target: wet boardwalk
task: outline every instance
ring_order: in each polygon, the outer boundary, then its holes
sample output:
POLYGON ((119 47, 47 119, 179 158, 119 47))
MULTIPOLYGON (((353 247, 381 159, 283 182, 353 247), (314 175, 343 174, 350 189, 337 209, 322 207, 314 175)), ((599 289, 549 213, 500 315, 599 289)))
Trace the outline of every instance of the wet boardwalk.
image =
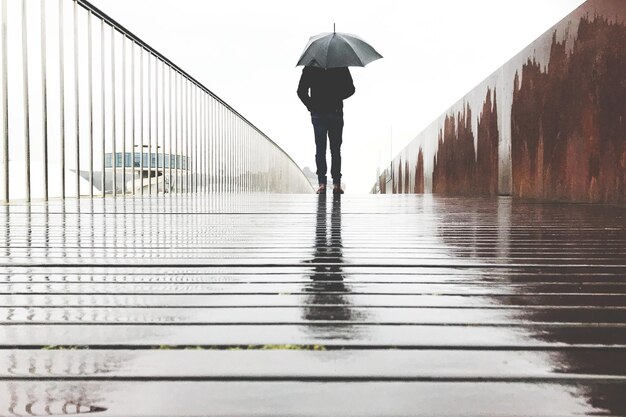
POLYGON ((197 197, 89 200, 2 206, 0 215, 0 416, 90 413, 105 416, 219 416, 316 415, 329 416, 504 415, 565 416, 591 414, 626 415, 626 210, 613 207, 519 202, 509 199, 462 199, 412 195, 319 197, 311 195, 247 195, 221 198, 197 197))

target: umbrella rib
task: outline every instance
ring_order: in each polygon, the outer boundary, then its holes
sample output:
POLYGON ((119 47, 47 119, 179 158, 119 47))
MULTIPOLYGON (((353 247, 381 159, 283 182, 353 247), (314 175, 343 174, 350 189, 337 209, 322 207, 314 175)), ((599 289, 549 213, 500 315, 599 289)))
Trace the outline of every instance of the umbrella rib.
POLYGON ((354 47, 348 38, 343 36, 339 33, 336 33, 336 36, 340 37, 346 44, 350 49, 354 55, 361 65, 363 65, 363 62, 356 51, 354 47))
POLYGON ((325 32, 327 33, 321 33, 317 35, 313 36, 310 37, 308 42, 304 49, 296 66, 301 65, 307 65, 303 61, 309 52, 310 48, 312 48, 315 43, 318 42, 325 40, 323 38, 331 34, 332 33, 325 32))
POLYGON ((328 69, 328 56, 330 48, 330 45, 332 41, 336 35, 336 33, 333 33, 332 35, 328 37, 328 41, 325 46, 325 54, 324 52, 325 61, 323 65, 324 67, 324 69, 328 69))

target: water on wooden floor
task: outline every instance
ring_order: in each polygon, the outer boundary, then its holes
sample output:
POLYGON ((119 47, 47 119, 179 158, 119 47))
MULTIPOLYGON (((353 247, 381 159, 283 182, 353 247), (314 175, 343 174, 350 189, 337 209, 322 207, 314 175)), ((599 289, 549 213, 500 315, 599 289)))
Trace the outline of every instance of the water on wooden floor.
POLYGON ((0 216, 0 415, 96 414, 105 416, 284 415, 545 415, 626 414, 626 209, 579 204, 533 203, 509 199, 451 198, 408 195, 382 196, 243 195, 225 196, 200 195, 157 198, 75 200, 1 206, 0 216))

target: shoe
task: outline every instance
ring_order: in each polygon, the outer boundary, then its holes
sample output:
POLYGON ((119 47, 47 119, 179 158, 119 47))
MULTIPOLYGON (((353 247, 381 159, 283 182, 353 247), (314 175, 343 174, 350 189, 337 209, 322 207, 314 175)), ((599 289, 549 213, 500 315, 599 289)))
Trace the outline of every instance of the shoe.
POLYGON ((326 184, 319 184, 319 187, 316 192, 318 194, 325 194, 327 189, 326 188, 326 184))
POLYGON ((342 194, 344 193, 343 189, 342 189, 340 184, 334 184, 333 187, 333 194, 342 194))

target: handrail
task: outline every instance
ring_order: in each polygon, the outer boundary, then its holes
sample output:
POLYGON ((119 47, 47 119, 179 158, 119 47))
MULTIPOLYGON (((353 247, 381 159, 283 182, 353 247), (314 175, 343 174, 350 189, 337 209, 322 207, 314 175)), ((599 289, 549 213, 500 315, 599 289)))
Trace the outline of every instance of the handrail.
POLYGON ((217 95, 199 81, 163 55, 121 24, 88 1, 84 0, 76 0, 79 5, 90 11, 103 20, 108 24, 127 35, 127 36, 167 64, 207 93, 244 121, 262 135, 269 141, 275 145, 290 159, 295 163, 291 157, 260 129, 243 116, 217 95))

